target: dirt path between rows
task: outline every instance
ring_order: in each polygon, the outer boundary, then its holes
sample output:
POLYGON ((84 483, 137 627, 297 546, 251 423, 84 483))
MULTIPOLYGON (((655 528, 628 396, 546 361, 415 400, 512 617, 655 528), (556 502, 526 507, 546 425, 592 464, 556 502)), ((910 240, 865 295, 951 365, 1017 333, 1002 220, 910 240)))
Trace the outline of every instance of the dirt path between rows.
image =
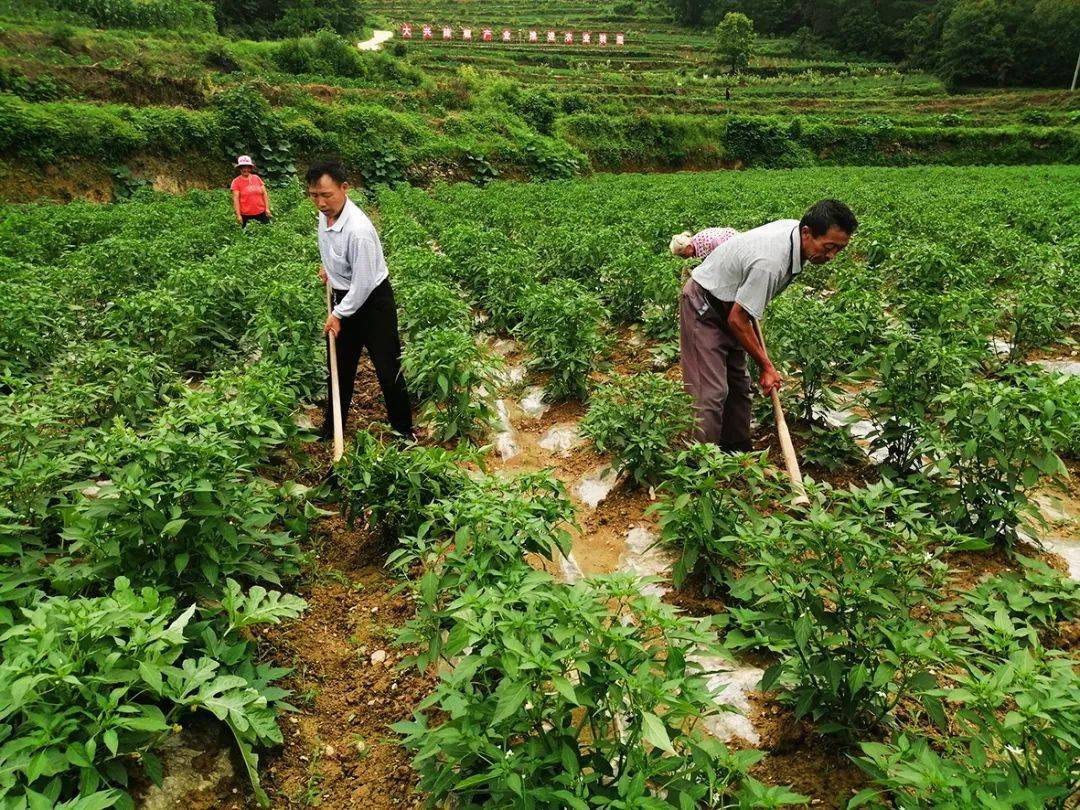
MULTIPOLYGON (((435 678, 397 667, 405 651, 392 647, 393 630, 409 619, 414 612, 407 595, 391 593, 396 583, 385 574, 384 563, 394 544, 360 527, 350 529, 336 513, 319 521, 313 533, 314 573, 310 582, 299 591, 310 607, 298 620, 265 634, 268 657, 279 665, 294 669, 284 684, 295 692, 292 701, 299 711, 283 718, 284 747, 268 755, 260 770, 273 807, 382 808, 421 807, 422 800, 414 790, 417 778, 390 725, 413 717, 413 707, 430 692, 435 678)), ((347 435, 385 417, 373 370, 366 358, 359 373, 347 435)), ((329 469, 329 446, 311 445, 315 470, 329 469)), ((313 408, 308 415, 318 424, 322 416, 313 408)))

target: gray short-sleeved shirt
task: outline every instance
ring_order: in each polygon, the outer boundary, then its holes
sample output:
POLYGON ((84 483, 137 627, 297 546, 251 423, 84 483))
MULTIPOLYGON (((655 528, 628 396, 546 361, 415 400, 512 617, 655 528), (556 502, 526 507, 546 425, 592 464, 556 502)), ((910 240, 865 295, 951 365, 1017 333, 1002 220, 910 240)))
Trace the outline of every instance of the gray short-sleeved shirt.
POLYGON ((767 304, 788 286, 803 265, 799 232, 799 220, 779 220, 736 235, 720 245, 691 273, 692 278, 707 291, 721 301, 736 302, 756 319, 761 319, 767 304))

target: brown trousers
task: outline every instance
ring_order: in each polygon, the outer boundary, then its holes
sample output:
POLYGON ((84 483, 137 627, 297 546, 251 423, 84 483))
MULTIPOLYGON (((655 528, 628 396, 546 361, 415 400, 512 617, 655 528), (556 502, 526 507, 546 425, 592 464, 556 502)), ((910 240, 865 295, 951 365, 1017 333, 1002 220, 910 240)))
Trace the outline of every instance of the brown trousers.
POLYGON ((732 304, 707 296, 706 291, 691 277, 683 288, 680 298, 680 354, 684 385, 693 400, 696 421, 695 440, 717 444, 728 451, 752 451, 750 428, 751 416, 751 384, 745 351, 728 329, 726 321, 732 304))

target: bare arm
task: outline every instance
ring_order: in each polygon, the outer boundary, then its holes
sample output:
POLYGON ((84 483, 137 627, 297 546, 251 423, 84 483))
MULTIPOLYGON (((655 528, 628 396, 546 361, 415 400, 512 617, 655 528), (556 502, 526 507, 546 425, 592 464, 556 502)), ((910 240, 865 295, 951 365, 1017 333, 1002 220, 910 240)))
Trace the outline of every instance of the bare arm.
POLYGON ((272 216, 268 192, 264 184, 263 189, 264 207, 267 214, 268 215, 272 216))
POLYGON ((760 338, 753 317, 736 301, 732 306, 727 321, 728 328, 741 345, 757 364, 761 372, 759 383, 764 392, 768 393, 780 387, 781 378, 768 355, 764 345, 760 338))
POLYGON ((237 220, 241 221, 242 218, 240 210, 240 192, 237 190, 233 190, 232 194, 234 213, 237 220))

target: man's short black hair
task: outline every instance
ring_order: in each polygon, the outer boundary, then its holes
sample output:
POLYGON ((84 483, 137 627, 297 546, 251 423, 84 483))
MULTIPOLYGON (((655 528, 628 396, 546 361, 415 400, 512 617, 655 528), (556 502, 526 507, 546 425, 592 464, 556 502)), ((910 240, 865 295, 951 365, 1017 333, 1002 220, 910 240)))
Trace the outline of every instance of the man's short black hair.
POLYGON ((306 173, 305 177, 307 186, 314 186, 325 175, 331 176, 329 177, 339 185, 347 182, 347 173, 344 166, 340 161, 334 160, 328 160, 313 163, 306 173))
POLYGON ((800 221, 800 226, 807 226, 813 236, 819 237, 825 234, 831 227, 835 227, 849 235, 854 234, 858 226, 857 218, 846 204, 838 200, 832 199, 825 199, 819 201, 810 207, 800 221))

